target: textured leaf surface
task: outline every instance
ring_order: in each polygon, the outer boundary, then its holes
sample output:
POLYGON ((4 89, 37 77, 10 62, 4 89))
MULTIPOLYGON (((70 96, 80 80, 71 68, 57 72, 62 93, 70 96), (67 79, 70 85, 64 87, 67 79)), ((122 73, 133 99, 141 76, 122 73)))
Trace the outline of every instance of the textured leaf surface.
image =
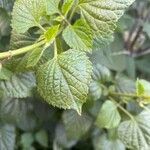
POLYGON ((92 48, 93 43, 93 39, 92 32, 90 28, 86 23, 84 20, 78 20, 73 26, 69 26, 64 30, 63 35, 64 39, 68 45, 72 48, 77 50, 86 51, 90 52, 92 48))
POLYGON ((81 11, 81 14, 82 16, 91 27, 93 30, 97 32, 96 35, 97 36, 103 41, 105 41, 104 39, 108 38, 113 32, 116 26, 116 23, 118 20, 123 14, 126 8, 131 5, 134 1, 135 0, 79 0, 79 7, 81 11))
POLYGON ((130 120, 122 122, 119 127, 118 131, 119 137, 129 149, 144 150, 148 150, 150 146, 150 111, 144 111, 139 114, 139 115, 135 117, 135 120, 130 120))
POLYGON ((45 8, 45 0, 19 0, 17 1, 16 1, 14 6, 13 11, 12 25, 13 29, 17 31, 19 33, 23 33, 25 32, 30 28, 34 26, 38 26, 38 24, 40 24, 41 17, 43 16, 46 6, 45 8))
POLYGON ((101 128, 101 127, 110 129, 112 128, 116 128, 119 124, 121 120, 121 117, 117 109, 117 107, 114 103, 110 101, 106 101, 103 105, 99 113, 96 121, 96 125, 101 128))
POLYGON ((32 90, 34 86, 35 88, 35 80, 32 74, 30 73, 25 74, 13 75, 9 81, 1 81, 0 84, 0 90, 1 88, 4 92, 4 95, 8 97, 15 98, 23 98, 28 97, 32 95, 32 90))
POLYGON ((15 133, 15 128, 13 126, 9 125, 2 125, 1 123, 0 128, 0 149, 3 150, 14 150, 15 146, 15 136, 16 138, 15 133))
POLYGON ((85 103, 88 92, 88 85, 90 81, 91 77, 91 73, 92 69, 91 64, 88 59, 88 58, 84 52, 80 52, 75 50, 70 50, 68 51, 63 53, 59 55, 57 59, 55 58, 51 60, 45 64, 40 67, 37 72, 37 76, 38 90, 43 98, 50 104, 51 104, 60 108, 69 109, 74 109, 78 111, 78 113, 81 113, 81 108, 83 103, 85 103))
POLYGON ((59 12, 58 6, 60 1, 61 0, 46 0, 47 6, 47 14, 50 15, 54 14, 59 12))
POLYGON ((87 133, 87 132, 91 126, 92 122, 92 118, 90 117, 86 114, 82 114, 81 116, 77 114, 77 112, 70 110, 72 111, 65 111, 63 114, 63 122, 66 130, 67 136, 70 140, 70 138, 73 139, 79 140, 79 138, 80 138, 87 133))

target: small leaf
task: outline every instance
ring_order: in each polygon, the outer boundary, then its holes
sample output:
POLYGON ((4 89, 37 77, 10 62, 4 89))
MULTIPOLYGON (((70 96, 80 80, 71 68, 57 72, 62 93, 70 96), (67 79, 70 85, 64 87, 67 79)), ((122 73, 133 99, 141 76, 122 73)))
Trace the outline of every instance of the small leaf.
POLYGON ((88 58, 84 52, 80 52, 75 50, 69 50, 59 55, 58 54, 58 58, 54 58, 45 64, 38 68, 37 75, 38 90, 41 95, 48 103, 58 107, 60 108, 69 109, 75 109, 80 115, 81 113, 81 108, 82 106, 86 101, 87 96, 88 92, 88 86, 90 82, 92 69, 91 64, 88 59, 88 58))
MULTIPOLYGON (((147 81, 142 79, 138 79, 136 82, 136 90, 137 96, 147 96, 148 97, 149 96, 150 97, 150 86, 150 82, 147 81)), ((149 97, 149 99, 142 99, 144 102, 145 103, 147 104, 150 103, 150 99, 149 97)))
POLYGON ((7 124, 5 125, 0 124, 0 150, 14 150, 15 148, 15 139, 16 135, 15 134, 15 130, 14 126, 8 125, 7 124))
POLYGON ((34 50, 33 50, 28 57, 27 63, 27 67, 34 67, 39 61, 43 54, 45 49, 38 48, 34 50))
POLYGON ((86 23, 84 20, 78 20, 72 27, 71 25, 66 28, 63 33, 63 37, 67 44, 72 48, 78 50, 84 51, 91 52, 93 43, 93 39, 92 32, 90 28, 86 23))
POLYGON ((46 0, 47 6, 47 13, 48 15, 52 15, 56 13, 59 13, 59 11, 58 7, 60 2, 60 0, 46 0))
POLYGON ((75 111, 69 110, 70 111, 65 111, 63 114, 63 121, 65 128, 68 139, 73 139, 78 140, 84 135, 85 135, 90 128, 92 124, 92 118, 88 116, 89 115, 83 113, 82 116, 79 116, 75 111))
POLYGON ((135 120, 128 120, 121 123, 118 129, 118 133, 119 137, 125 145, 126 147, 130 149, 143 150, 148 150, 150 146, 150 111, 146 111, 148 110, 141 112, 137 117, 136 115, 135 120))
POLYGON ((64 15, 65 17, 67 15, 73 5, 74 1, 75 0, 65 0, 62 7, 62 12, 64 15))
POLYGON ((102 107, 99 113, 96 121, 96 125, 101 128, 108 128, 106 129, 116 128, 119 124, 121 120, 121 117, 117 109, 117 106, 112 102, 108 100, 108 101, 105 102, 102 107))
POLYGON ((57 34, 59 29, 59 25, 55 25, 57 26, 53 26, 48 29, 45 33, 44 35, 46 39, 46 40, 48 43, 52 43, 55 38, 57 34))
POLYGON ((16 1, 14 6, 12 16, 13 16, 12 19, 12 28, 18 32, 18 33, 22 33, 26 32, 29 28, 36 26, 38 26, 38 24, 40 24, 41 17, 44 15, 45 9, 46 8, 45 4, 45 0, 20 0, 16 1))
POLYGON ((30 149, 30 148, 32 145, 34 141, 34 139, 33 134, 29 133, 25 133, 21 135, 21 144, 24 149, 30 149))
POLYGON ((48 135, 46 131, 44 130, 40 130, 40 131, 36 133, 35 138, 35 139, 40 145, 44 147, 48 147, 48 135))

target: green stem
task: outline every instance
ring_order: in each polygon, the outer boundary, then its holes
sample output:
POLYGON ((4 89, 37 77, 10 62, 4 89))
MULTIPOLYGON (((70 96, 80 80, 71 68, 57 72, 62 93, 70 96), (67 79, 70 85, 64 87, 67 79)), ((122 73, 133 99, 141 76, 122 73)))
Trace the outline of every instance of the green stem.
POLYGON ((0 59, 10 58, 11 57, 26 53, 27 52, 32 50, 45 44, 45 40, 43 40, 39 42, 32 45, 21 48, 14 50, 8 50, 10 51, 0 53, 0 59))
POLYGON ((57 52, 57 48, 56 39, 54 42, 54 58, 57 58, 57 54, 58 56, 57 52))
POLYGON ((139 98, 146 99, 150 99, 150 96, 146 96, 142 95, 144 96, 139 96, 135 94, 129 93, 125 94, 127 93, 120 93, 112 92, 110 93, 109 94, 109 95, 114 96, 119 96, 133 98, 139 98))
POLYGON ((76 0, 74 2, 74 3, 72 11, 69 18, 69 20, 70 22, 76 10, 78 1, 76 0))
POLYGON ((130 118, 134 121, 135 121, 135 120, 132 114, 130 113, 118 103, 112 98, 110 98, 112 102, 113 101, 116 105, 120 110, 121 110, 130 118))

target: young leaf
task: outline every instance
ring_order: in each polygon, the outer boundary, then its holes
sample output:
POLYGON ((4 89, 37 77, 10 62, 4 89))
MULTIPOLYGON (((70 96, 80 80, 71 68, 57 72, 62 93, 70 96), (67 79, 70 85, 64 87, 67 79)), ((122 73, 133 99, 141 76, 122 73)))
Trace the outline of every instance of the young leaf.
POLYGON ((15 136, 16 138, 15 132, 15 128, 11 125, 6 125, 8 124, 4 125, 1 124, 0 127, 0 150, 14 150, 15 148, 15 136))
POLYGON ((71 110, 67 111, 66 110, 63 114, 63 121, 65 128, 67 136, 69 139, 73 139, 78 140, 84 135, 85 135, 91 126, 92 122, 92 118, 90 117, 86 114, 82 114, 82 116, 79 116, 75 111, 71 110))
POLYGON ((64 15, 65 17, 67 15, 73 5, 74 1, 75 0, 65 0, 62 7, 62 12, 64 15))
POLYGON ((78 50, 84 51, 91 52, 93 43, 93 39, 92 32, 90 28, 86 23, 84 20, 81 19, 77 21, 73 26, 69 25, 64 31, 63 33, 63 37, 67 44, 72 48, 78 50))
POLYGON ((98 0, 79 0, 79 4, 78 7, 80 8, 81 12, 82 18, 84 18, 91 28, 95 31, 96 35, 94 36, 98 36, 102 41, 107 41, 107 38, 111 37, 112 34, 116 26, 116 23, 118 20, 123 14, 126 8, 134 2, 134 0, 123 0, 125 1, 119 0, 116 1, 112 0, 102 0, 104 1, 98 0))
POLYGON ((101 128, 108 128, 106 129, 116 128, 119 124, 121 120, 121 117, 117 109, 117 106, 112 102, 108 100, 108 101, 105 102, 102 107, 99 113, 96 121, 96 125, 101 128))
POLYGON ((4 94, 6 97, 17 98, 23 98, 28 97, 32 95, 32 91, 33 87, 35 87, 36 83, 35 85, 35 80, 33 74, 29 73, 24 74, 14 75, 13 75, 9 81, 1 81, 0 84, 0 90, 1 88, 4 92, 4 94))
POLYGON ((46 39, 47 43, 52 43, 57 34, 59 29, 59 25, 55 25, 57 26, 53 26, 48 29, 45 33, 44 35, 46 39))
POLYGON ((141 112, 137 117, 136 115, 135 120, 128 120, 121 123, 119 127, 118 132, 119 137, 125 145, 126 147, 130 149, 142 150, 148 150, 150 146, 150 111, 146 111, 148 110, 141 112))
POLYGON ((59 13, 59 8, 58 8, 60 1, 61 0, 46 0, 47 5, 46 3, 47 9, 47 13, 48 15, 52 15, 56 13, 59 13))
POLYGON ((58 56, 58 58, 55 58, 49 61, 45 64, 38 68, 37 75, 38 90, 41 95, 48 103, 58 107, 60 108, 69 109, 75 109, 80 115, 81 113, 81 108, 83 104, 84 103, 85 103, 88 92, 88 85, 90 82, 92 69, 91 64, 88 59, 88 58, 84 52, 80 52, 75 50, 70 50, 68 51, 63 53, 58 56))
POLYGON ((26 32, 29 28, 36 26, 38 26, 40 23, 41 18, 43 15, 45 11, 46 7, 45 0, 17 0, 15 3, 13 10, 12 17, 13 15, 12 20, 12 28, 18 32, 18 33, 22 33, 26 32))
MULTIPOLYGON (((138 96, 149 96, 150 98, 150 82, 146 81, 147 80, 140 79, 139 81, 139 78, 136 82, 136 92, 138 96)), ((144 99, 142 100, 146 103, 150 103, 150 99, 145 99, 144 101, 144 99)))

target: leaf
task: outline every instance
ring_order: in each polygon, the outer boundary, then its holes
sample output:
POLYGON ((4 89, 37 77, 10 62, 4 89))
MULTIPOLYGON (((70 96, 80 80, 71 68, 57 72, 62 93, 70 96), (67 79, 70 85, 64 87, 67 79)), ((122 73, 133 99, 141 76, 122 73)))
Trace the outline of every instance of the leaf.
POLYGON ((60 0, 46 0, 47 6, 47 13, 48 15, 52 15, 56 13, 59 13, 59 11, 58 7, 60 2, 60 0))
POLYGON ((14 29, 11 34, 11 36, 10 45, 11 49, 16 49, 30 45, 34 44, 34 42, 38 39, 32 35, 34 34, 30 34, 29 32, 23 33, 25 34, 19 33, 17 33, 14 29))
POLYGON ((84 20, 78 20, 73 26, 69 25, 64 31, 63 33, 63 37, 67 44, 72 48, 78 50, 90 52, 92 51, 93 39, 92 32, 90 28, 86 23, 84 20))
POLYGON ((10 125, 2 125, 1 123, 0 128, 0 149, 3 150, 14 150, 15 148, 15 139, 16 135, 15 134, 15 130, 14 126, 10 125))
POLYGON ((9 80, 13 74, 12 72, 7 69, 3 67, 2 68, 1 70, 0 68, 0 80, 9 80))
POLYGON ((50 104, 57 107, 67 109, 75 109, 80 115, 81 113, 81 109, 82 105, 86 102, 86 98, 88 93, 88 86, 89 82, 90 82, 92 69, 91 64, 88 59, 88 58, 84 52, 80 52, 75 50, 70 50, 68 51, 63 53, 59 55, 58 54, 58 58, 54 58, 38 68, 37 75, 38 90, 41 96, 50 104))
POLYGON ((32 67, 36 66, 36 65, 39 61, 43 54, 45 49, 39 48, 38 48, 34 50, 29 54, 27 62, 27 67, 32 67))
POLYGON ((88 114, 83 113, 82 116, 79 116, 75 111, 69 110, 70 111, 66 111, 63 113, 63 117, 62 115, 64 125, 68 139, 72 139, 79 140, 82 136, 86 134, 90 128, 92 124, 92 120, 93 122, 92 118, 87 115, 88 114))
POLYGON ((116 77, 116 90, 121 93, 129 93, 129 94, 137 92, 136 91, 135 82, 134 81, 130 79, 125 76, 120 76, 122 75, 116 77))
POLYGON ((125 1, 119 0, 83 0, 79 0, 79 4, 78 6, 80 9, 82 18, 84 18, 90 27, 94 30, 96 34, 95 37, 97 37, 101 40, 100 41, 106 42, 109 37, 111 37, 114 30, 116 26, 116 23, 118 20, 123 14, 126 8, 127 8, 135 1, 133 0, 123 0, 125 1))
POLYGON ((35 85, 35 80, 33 74, 29 73, 24 74, 14 75, 13 75, 9 81, 1 81, 0 84, 0 90, 1 88, 4 92, 4 96, 14 98, 23 98, 28 97, 32 95, 32 89, 35 87, 36 83, 35 85))
POLYGON ((66 16, 72 7, 74 3, 74 0, 65 0, 62 7, 62 12, 64 15, 65 16, 66 16))
POLYGON ((56 36, 59 30, 59 25, 55 25, 57 26, 53 26, 48 29, 45 33, 44 35, 46 39, 46 40, 48 43, 52 43, 56 36))
MULTIPOLYGON (((150 97, 150 86, 150 82, 147 81, 142 79, 138 79, 136 82, 136 90, 137 96, 147 96, 148 97, 149 96, 150 97)), ((148 104, 149 102, 150 104, 150 99, 149 97, 149 99, 143 99, 144 102, 148 104)))
POLYGON ((103 104, 103 105, 101 109, 100 110, 100 111, 96 120, 96 125, 101 128, 105 128, 109 129, 116 128, 119 124, 121 120, 121 117, 117 109, 117 106, 112 102, 108 100, 103 104))
POLYGON ((26 149, 30 149, 30 148, 32 145, 34 141, 34 138, 32 133, 25 133, 21 135, 21 141, 20 142, 23 148, 26 149))
POLYGON ((118 139, 112 139, 108 138, 106 134, 102 134, 102 135, 95 136, 93 140, 94 150, 125 150, 125 147, 123 143, 118 139))
POLYGON ((0 9, 0 36, 4 36, 9 35, 10 27, 10 18, 6 11, 7 10, 5 10, 1 8, 0 9))
POLYGON ((35 138, 38 143, 42 146, 44 147, 48 147, 48 135, 46 131, 44 130, 40 130, 40 131, 36 133, 35 138))
POLYGON ((0 0, 0 7, 5 9, 6 10, 10 12, 11 11, 13 6, 14 0, 0 0))
POLYGON ((62 124, 58 124, 56 127, 55 134, 55 139, 53 144, 53 148, 55 146, 56 148, 56 146, 60 148, 60 150, 65 148, 69 149, 77 143, 77 141, 76 140, 67 138, 67 137, 64 126, 62 124))
POLYGON ((12 28, 18 32, 19 33, 24 33, 30 28, 36 26, 38 26, 40 23, 41 18, 44 14, 46 6, 45 5, 45 0, 19 0, 15 2, 12 15, 13 16, 12 19, 12 28))
POLYGON ((128 120, 121 123, 118 129, 118 133, 119 137, 125 145, 126 147, 130 149, 143 150, 148 150, 150 146, 150 111, 146 111, 148 110, 141 112, 139 115, 134 118, 134 120, 128 120))

